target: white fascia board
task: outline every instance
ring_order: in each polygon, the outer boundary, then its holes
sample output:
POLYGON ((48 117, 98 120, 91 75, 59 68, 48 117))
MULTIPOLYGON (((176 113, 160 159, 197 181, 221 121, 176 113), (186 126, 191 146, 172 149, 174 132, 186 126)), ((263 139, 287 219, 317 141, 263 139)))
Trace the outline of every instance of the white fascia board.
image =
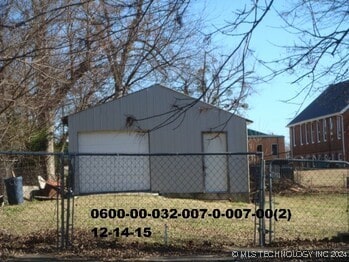
POLYGON ((340 111, 340 114, 342 114, 348 110, 349 110, 349 103, 347 106, 342 109, 342 111, 340 111))
POLYGON ((303 121, 297 122, 291 125, 290 125, 285 126, 289 128, 291 127, 306 123, 319 120, 330 117, 335 116, 341 115, 342 113, 342 111, 338 112, 331 114, 321 116, 316 118, 308 119, 303 121))

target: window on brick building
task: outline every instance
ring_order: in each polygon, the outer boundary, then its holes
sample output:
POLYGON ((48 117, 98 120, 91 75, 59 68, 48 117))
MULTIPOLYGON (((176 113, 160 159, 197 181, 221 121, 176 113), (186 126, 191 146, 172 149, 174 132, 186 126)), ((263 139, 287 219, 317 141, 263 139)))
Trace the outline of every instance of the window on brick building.
POLYGON ((276 144, 272 144, 272 155, 274 156, 278 155, 278 145, 276 144))
POLYGON ((311 143, 314 143, 315 141, 315 135, 314 122, 311 122, 310 126, 311 132, 311 143))
POLYGON ((342 121, 341 116, 337 116, 336 121, 337 119, 337 138, 339 141, 342 137, 342 121))
POLYGON ((305 139, 305 143, 308 144, 309 144, 309 135, 308 130, 309 132, 308 127, 308 123, 305 123, 304 126, 305 139))
POLYGON ((257 152, 262 152, 263 150, 263 149, 262 145, 257 145, 257 152))
POLYGON ((333 118, 331 118, 333 117, 329 118, 330 134, 330 140, 333 140, 334 139, 333 124, 333 118))
POLYGON ((318 119, 316 122, 316 128, 317 138, 317 142, 320 143, 321 133, 320 122, 318 119))

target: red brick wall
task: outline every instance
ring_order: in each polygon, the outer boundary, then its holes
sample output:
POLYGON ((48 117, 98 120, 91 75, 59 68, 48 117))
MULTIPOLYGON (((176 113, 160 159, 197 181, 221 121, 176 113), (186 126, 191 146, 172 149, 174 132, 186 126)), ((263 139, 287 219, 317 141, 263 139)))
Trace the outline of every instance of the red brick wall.
POLYGON ((345 160, 348 161, 349 161, 349 110, 347 110, 343 115, 343 120, 344 124, 343 125, 344 129, 344 133, 345 151, 345 160))
POLYGON ((277 158, 286 158, 285 147, 285 140, 283 136, 250 136, 248 139, 248 144, 249 152, 255 152, 257 151, 257 147, 258 145, 262 145, 263 152, 264 154, 265 160, 271 160, 277 158), (277 143, 278 147, 278 154, 273 156, 272 151, 272 145, 277 143))
MULTIPOLYGON (((310 159, 314 156, 318 159, 332 159, 336 160, 344 157, 343 146, 343 136, 340 126, 338 131, 337 126, 337 116, 334 116, 323 119, 312 121, 291 127, 291 133, 290 131, 291 138, 292 158, 306 158, 310 159), (342 135, 338 138, 337 131, 342 135), (324 127, 324 123, 326 120, 325 129, 324 127), (295 142, 294 144, 293 138, 295 138, 295 142), (295 132, 294 136, 292 132, 295 132), (300 128, 302 132, 301 135, 300 128)), ((344 117, 344 126, 347 131, 344 135, 349 138, 349 113, 347 112, 344 117)))

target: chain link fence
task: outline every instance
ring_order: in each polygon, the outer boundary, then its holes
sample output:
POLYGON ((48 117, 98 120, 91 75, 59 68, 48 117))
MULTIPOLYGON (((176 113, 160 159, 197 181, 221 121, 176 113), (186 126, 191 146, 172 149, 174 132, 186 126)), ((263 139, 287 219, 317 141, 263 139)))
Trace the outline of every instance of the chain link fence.
POLYGON ((63 240, 60 230, 61 226, 61 195, 62 197, 61 179, 64 175, 64 166, 63 155, 59 154, 36 153, 30 152, 0 152, 0 217, 1 225, 0 230, 1 248, 4 249, 8 248, 21 250, 26 249, 30 250, 37 245, 44 244, 47 249, 60 247, 63 240))
POLYGON ((0 152, 0 194, 1 198, 0 217, 1 224, 0 231, 1 248, 12 248, 31 251, 35 247, 38 252, 38 247, 44 250, 71 247, 81 249, 100 249, 135 243, 156 246, 189 248, 197 246, 210 250, 224 246, 231 247, 262 246, 266 244, 303 239, 316 240, 337 236, 341 232, 349 232, 348 202, 348 163, 331 161, 278 160, 265 164, 261 154, 247 153, 237 154, 54 154, 23 152, 0 152))
POLYGON ((312 240, 331 239, 349 231, 349 224, 348 207, 349 201, 348 195, 349 175, 349 163, 341 161, 324 161, 302 160, 275 160, 268 164, 267 178, 266 183, 267 188, 265 209, 273 210, 274 217, 266 220, 267 232, 268 234, 267 241, 272 242, 309 239, 312 240))
POLYGON ((185 245, 192 243, 204 245, 238 245, 245 246, 256 242, 256 219, 252 215, 255 211, 256 205, 250 201, 251 195, 249 172, 249 160, 253 159, 256 163, 261 162, 260 156, 255 154, 151 154, 147 155, 107 154, 81 154, 72 157, 74 169, 74 191, 75 195, 74 204, 74 236, 80 234, 89 235, 91 239, 101 241, 114 238, 118 241, 132 241, 156 243, 160 244, 185 245))

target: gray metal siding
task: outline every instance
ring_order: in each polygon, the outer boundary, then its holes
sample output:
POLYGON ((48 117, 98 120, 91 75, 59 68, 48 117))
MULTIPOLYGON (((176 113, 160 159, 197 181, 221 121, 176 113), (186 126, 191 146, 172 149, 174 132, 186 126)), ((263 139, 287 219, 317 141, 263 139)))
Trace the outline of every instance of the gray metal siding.
POLYGON ((229 157, 228 164, 229 173, 230 193, 240 193, 249 192, 249 173, 248 156, 240 155, 234 155, 229 157))
MULTIPOLYGON (((201 139, 201 132, 208 131, 227 131, 228 137, 228 151, 233 152, 243 152, 247 151, 246 127, 246 120, 219 109, 203 103, 199 102, 172 123, 162 128, 150 133, 151 137, 150 153, 163 153, 168 152, 189 153, 202 152, 201 139), (231 118, 223 130, 220 125, 229 119, 231 118)), ((69 120, 70 150, 72 152, 76 152, 78 148, 74 142, 77 138, 76 134, 79 132, 117 130, 130 130, 137 129, 137 127, 129 128, 126 127, 126 117, 130 115, 140 119, 167 112, 172 109, 173 103, 189 103, 188 97, 164 88, 158 88, 152 87, 114 101, 101 105, 92 108, 73 115, 69 116, 69 120), (175 97, 179 99, 186 99, 184 100, 176 100, 175 97)), ((153 117, 136 123, 141 129, 150 130, 157 126, 166 120, 171 115, 167 115, 160 117, 153 117)))
MULTIPOLYGON (((154 117, 149 117, 168 112, 174 109, 173 105, 187 104, 194 101, 186 96, 169 89, 159 86, 154 86, 102 105, 97 106, 69 116, 69 152, 78 152, 78 132, 84 132, 118 130, 122 131, 139 129, 152 130, 169 118, 171 114, 154 117), (126 127, 126 116, 132 116, 138 119, 147 119, 136 122, 133 127, 126 127)), ((162 128, 151 131, 149 135, 149 153, 202 153, 202 132, 225 131, 227 135, 228 152, 247 152, 247 135, 246 120, 207 104, 198 102, 176 120, 162 128), (228 121, 223 129, 221 124, 228 121)), ((173 192, 182 192, 187 190, 193 192, 203 192, 204 188, 202 166, 197 166, 194 172, 188 168, 189 163, 182 162, 183 170, 178 170, 176 165, 164 172, 160 172, 161 168, 154 158, 151 162, 152 190, 169 190, 173 192), (172 180, 175 175, 186 177, 191 177, 195 183, 188 183, 188 188, 183 189, 183 183, 179 183, 180 180, 172 180)), ((248 164, 247 157, 238 159, 236 163, 230 163, 229 174, 230 187, 233 192, 248 192, 248 164), (237 172, 233 165, 241 165, 241 172, 237 172)))
POLYGON ((204 192, 204 185, 202 165, 202 156, 198 155, 192 156, 179 155, 177 156, 166 157, 160 156, 151 156, 150 160, 151 184, 151 189, 153 192, 168 193, 200 193, 204 192))

